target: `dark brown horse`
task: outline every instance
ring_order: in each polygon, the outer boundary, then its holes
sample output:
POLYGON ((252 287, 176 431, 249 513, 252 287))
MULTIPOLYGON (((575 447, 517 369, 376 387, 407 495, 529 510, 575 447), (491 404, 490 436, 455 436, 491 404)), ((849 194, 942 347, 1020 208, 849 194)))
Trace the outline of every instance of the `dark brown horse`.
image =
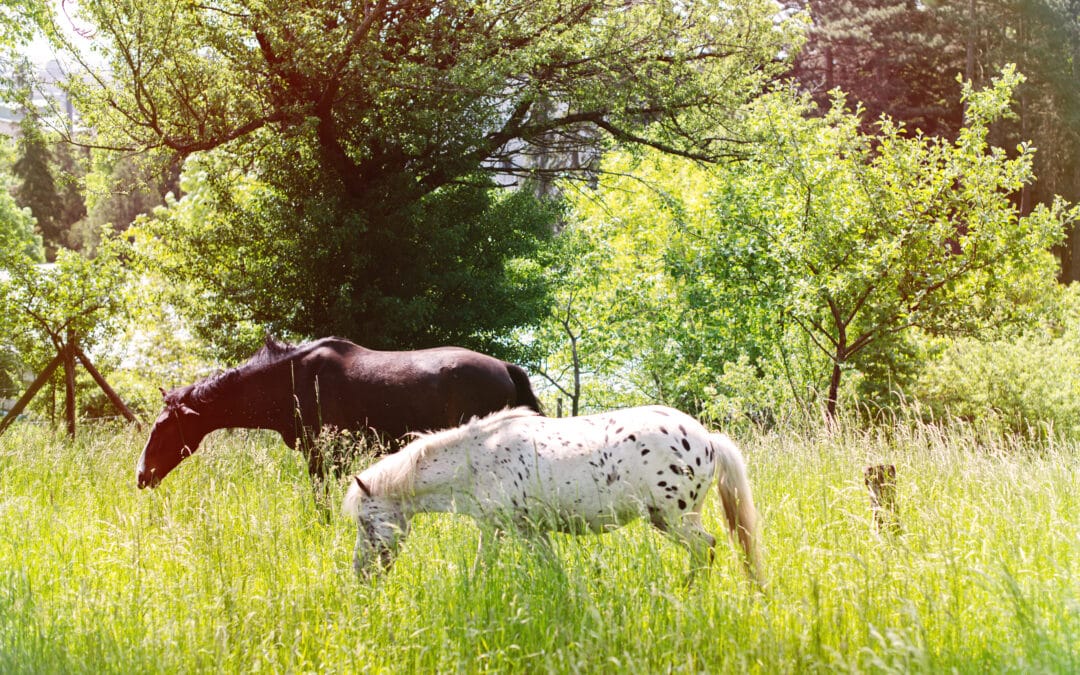
POLYGON ((322 453, 311 444, 324 426, 363 432, 373 431, 385 437, 400 438, 408 432, 448 428, 507 407, 524 406, 540 411, 526 372, 518 366, 479 353, 455 347, 396 352, 373 351, 339 338, 326 338, 296 347, 269 340, 246 364, 165 394, 165 407, 157 419, 135 470, 138 487, 155 486, 180 462, 195 451, 206 434, 221 428, 256 428, 277 431, 288 446, 306 453, 312 477, 322 477, 324 470, 322 453))

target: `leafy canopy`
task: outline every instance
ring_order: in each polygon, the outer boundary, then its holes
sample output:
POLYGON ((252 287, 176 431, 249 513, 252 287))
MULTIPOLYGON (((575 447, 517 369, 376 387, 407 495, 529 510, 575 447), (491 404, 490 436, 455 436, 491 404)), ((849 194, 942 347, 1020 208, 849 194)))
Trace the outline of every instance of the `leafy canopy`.
POLYGON ((99 147, 191 157, 185 195, 144 229, 157 243, 144 245, 148 263, 185 291, 211 338, 222 344, 268 329, 298 335, 342 334, 372 346, 401 348, 450 341, 501 352, 499 336, 545 312, 542 279, 523 261, 542 245, 553 223, 553 209, 522 194, 497 197, 492 182, 591 168, 603 140, 646 145, 679 155, 709 160, 740 153, 740 120, 729 115, 783 67, 778 57, 794 44, 797 21, 775 22, 776 6, 766 0, 733 4, 712 0, 678 3, 564 0, 368 0, 364 2, 253 0, 195 3, 89 0, 79 3, 80 18, 92 26, 110 75, 91 72, 70 85, 99 147))
POLYGON ((743 363, 790 378, 792 365, 776 349, 788 344, 787 330, 794 327, 808 339, 826 365, 816 382, 828 384, 826 402, 835 411, 842 372, 864 364, 862 358, 897 349, 899 336, 914 328, 941 335, 971 334, 1029 317, 1033 303, 1053 281, 1054 260, 1048 250, 1074 215, 1062 201, 1023 217, 1010 197, 1030 181, 1033 148, 1023 144, 1013 156, 989 143, 990 125, 1008 112, 1011 93, 1021 77, 1008 67, 992 86, 978 91, 964 87, 968 118, 956 141, 928 138, 882 117, 874 133, 862 132, 859 114, 847 112, 841 94, 824 116, 811 116, 812 105, 784 90, 761 98, 745 108, 748 126, 758 137, 754 161, 704 167, 659 155, 610 157, 612 176, 603 180, 595 194, 584 192, 574 202, 581 221, 574 227, 590 234, 608 257, 605 278, 594 282, 580 315, 604 327, 604 335, 582 349, 610 372, 634 374, 635 389, 653 399, 703 406, 727 376, 729 364, 743 363))
POLYGON ((724 156, 737 129, 723 126, 729 114, 783 67, 778 57, 796 42, 797 21, 776 22, 776 6, 765 0, 731 3, 709 0, 680 3, 566 0, 373 0, 352 3, 324 0, 299 5, 281 0, 232 0, 217 3, 129 2, 117 0, 79 2, 80 17, 92 25, 111 73, 72 82, 89 125, 100 131, 100 144, 139 150, 159 148, 184 155, 232 144, 240 162, 259 158, 268 142, 316 154, 328 181, 338 182, 345 193, 411 200, 486 166, 514 172, 514 162, 531 149, 554 147, 563 150, 590 144, 597 133, 697 157, 724 156))

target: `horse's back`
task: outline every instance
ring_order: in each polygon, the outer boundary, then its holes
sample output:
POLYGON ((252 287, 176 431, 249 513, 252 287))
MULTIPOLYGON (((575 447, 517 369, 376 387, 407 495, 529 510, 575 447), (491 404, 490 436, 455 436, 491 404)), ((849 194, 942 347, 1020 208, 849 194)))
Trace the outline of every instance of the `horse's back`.
POLYGON ((406 351, 384 351, 368 349, 339 338, 327 338, 313 343, 300 360, 309 380, 317 381, 323 423, 352 428, 369 427, 392 436, 400 436, 411 431, 423 431, 455 426, 474 416, 482 416, 517 403, 519 389, 508 371, 509 365, 499 359, 463 348, 450 346, 406 351))
POLYGON ((483 443, 490 466, 480 467, 476 475, 491 476, 493 483, 481 486, 481 500, 515 507, 528 503, 544 504, 562 513, 574 514, 598 529, 625 521, 641 513, 643 505, 655 519, 699 508, 714 474, 715 462, 709 433, 692 417, 671 408, 648 406, 572 418, 516 417, 494 427, 483 443))

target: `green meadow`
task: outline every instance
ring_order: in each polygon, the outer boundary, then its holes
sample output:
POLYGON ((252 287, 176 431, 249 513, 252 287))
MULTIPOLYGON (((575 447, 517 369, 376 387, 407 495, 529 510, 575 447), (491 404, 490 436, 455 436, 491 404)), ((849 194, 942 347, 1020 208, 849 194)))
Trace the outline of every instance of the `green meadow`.
POLYGON ((74 440, 45 428, 18 423, 0 439, 0 673, 415 672, 1080 672, 1080 459, 1076 444, 989 438, 963 426, 901 422, 888 427, 759 432, 740 436, 761 516, 767 586, 759 591, 745 580, 727 540, 715 490, 706 504, 705 523, 721 541, 714 570, 687 587, 688 558, 683 550, 640 522, 613 533, 580 537, 554 535, 550 548, 513 534, 479 550, 480 530, 469 519, 448 515, 419 515, 392 571, 371 583, 357 580, 351 565, 356 526, 338 513, 317 509, 302 460, 272 436, 251 432, 217 432, 155 490, 137 490, 132 472, 146 434, 123 428, 85 430, 74 440), (877 532, 863 481, 863 466, 884 462, 897 466, 899 532, 877 532))

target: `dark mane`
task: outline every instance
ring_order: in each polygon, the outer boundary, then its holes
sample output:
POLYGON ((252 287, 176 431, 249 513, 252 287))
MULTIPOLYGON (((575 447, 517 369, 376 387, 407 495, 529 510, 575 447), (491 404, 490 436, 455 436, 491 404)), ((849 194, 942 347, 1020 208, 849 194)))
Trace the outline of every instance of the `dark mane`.
POLYGON ((212 374, 190 385, 172 390, 165 395, 166 406, 172 407, 186 403, 202 404, 213 400, 222 388, 244 374, 260 368, 272 365, 291 357, 308 345, 306 344, 298 346, 276 340, 272 336, 267 336, 263 345, 244 363, 233 368, 212 374))

